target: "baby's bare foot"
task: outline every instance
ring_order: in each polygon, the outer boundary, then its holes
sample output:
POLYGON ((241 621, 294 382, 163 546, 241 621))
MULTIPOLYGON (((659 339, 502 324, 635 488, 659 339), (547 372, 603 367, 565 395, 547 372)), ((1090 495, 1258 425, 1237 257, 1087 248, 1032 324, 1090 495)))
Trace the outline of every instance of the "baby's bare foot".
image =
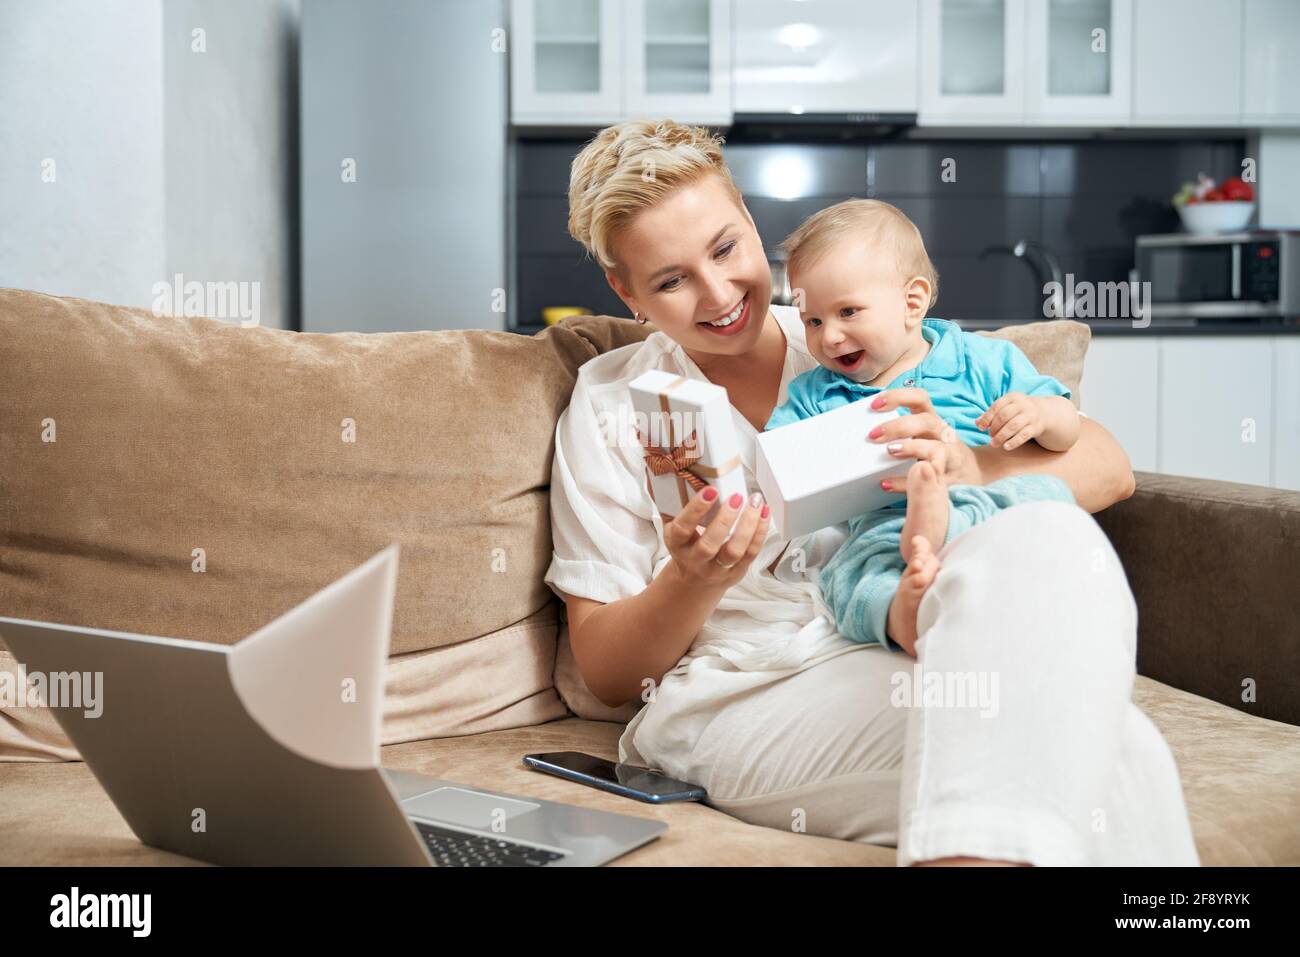
POLYGON ((911 655, 915 656, 915 644, 917 640, 917 618, 921 601, 942 566, 928 539, 921 535, 915 535, 909 544, 912 557, 901 579, 888 611, 888 634, 911 655))
POLYGON ((911 543, 915 536, 923 536, 935 552, 943 547, 948 528, 950 504, 945 482, 929 462, 919 461, 909 469, 907 480, 906 516, 900 539, 900 551, 905 561, 912 562, 911 543))

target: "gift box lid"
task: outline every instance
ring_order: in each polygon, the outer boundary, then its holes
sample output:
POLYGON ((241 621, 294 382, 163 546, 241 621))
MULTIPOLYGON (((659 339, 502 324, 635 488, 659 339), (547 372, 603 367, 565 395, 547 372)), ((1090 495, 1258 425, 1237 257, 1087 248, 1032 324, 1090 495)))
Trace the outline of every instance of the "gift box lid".
POLYGON ((887 452, 885 446, 867 439, 868 433, 878 425, 902 414, 899 410, 880 412, 872 410, 868 401, 854 403, 758 434, 758 446, 785 501, 794 501, 850 482, 883 473, 893 474, 905 471, 908 460, 900 460, 887 452))

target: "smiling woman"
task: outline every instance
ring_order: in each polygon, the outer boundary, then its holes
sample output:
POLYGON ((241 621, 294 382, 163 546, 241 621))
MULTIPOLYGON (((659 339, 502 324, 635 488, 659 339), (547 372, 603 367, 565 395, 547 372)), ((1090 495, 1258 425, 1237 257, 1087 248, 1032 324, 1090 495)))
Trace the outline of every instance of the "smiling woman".
MULTIPOLYGON (((566 603, 573 656, 589 689, 607 706, 644 702, 620 738, 619 759, 705 786, 709 804, 752 823, 898 847, 898 863, 1197 863, 1178 776, 1164 741, 1131 701, 1135 639, 1134 599, 1106 538, 1085 510, 1058 501, 1009 508, 944 549, 943 567, 920 607, 915 657, 931 673, 996 672, 1000 699, 990 717, 968 708, 897 708, 889 704, 892 676, 914 663, 906 651, 851 642, 837 632, 818 586, 821 570, 844 541, 845 527, 836 525, 787 542, 770 524, 760 493, 724 501, 707 528, 699 524, 714 505, 715 490, 703 488, 674 519, 660 514, 647 488, 642 448, 635 435, 609 437, 600 423, 632 420, 629 381, 651 368, 726 386, 749 488, 755 488, 755 439, 796 375, 816 366, 798 309, 770 305, 771 275, 755 226, 722 158, 720 141, 707 131, 666 121, 625 123, 600 132, 574 160, 570 182, 570 232, 597 260, 628 311, 653 322, 657 331, 641 342, 597 356, 581 367, 568 408, 557 423, 551 485, 554 556, 544 580, 566 603), (1108 830, 1097 833, 1090 814, 1107 807, 1108 830), (1014 581, 1016 602, 989 601, 1014 581)), ((1006 474, 1043 471, 1065 479, 1079 502, 1098 509, 1130 493, 1133 479, 1124 455, 1105 431, 1091 422, 1070 451, 970 449, 950 438, 921 388, 890 393, 912 411, 857 441, 901 442, 942 471, 950 484, 982 485, 1006 474)))

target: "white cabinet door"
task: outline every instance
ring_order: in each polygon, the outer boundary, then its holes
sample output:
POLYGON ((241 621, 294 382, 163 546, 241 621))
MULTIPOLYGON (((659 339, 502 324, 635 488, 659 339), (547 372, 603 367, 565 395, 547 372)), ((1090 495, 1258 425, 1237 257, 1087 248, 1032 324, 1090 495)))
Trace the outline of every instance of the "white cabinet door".
POLYGON ((1238 125, 1241 120, 1243 0, 1135 0, 1133 67, 1133 123, 1137 125, 1238 125))
POLYGON ((1025 0, 921 0, 921 107, 917 122, 921 125, 1015 125, 1023 122, 1025 114, 1025 0))
POLYGON ((1128 454, 1133 470, 1158 471, 1159 339, 1153 336, 1094 335, 1089 346, 1081 385, 1082 411, 1110 432, 1128 454))
POLYGON ((1041 125, 1126 125, 1131 115, 1132 36, 1133 26, 1132 0, 1037 0, 1027 6, 1026 47, 1026 122, 1041 125))
POLYGON ((1277 417, 1273 459, 1273 486, 1300 491, 1300 336, 1279 336, 1273 338, 1274 376, 1274 409, 1277 417))
POLYGON ((1244 43, 1244 74, 1241 109, 1243 123, 1255 126, 1300 126, 1300 4, 1293 0, 1245 0, 1244 43))
POLYGON ((629 118, 656 118, 667 116, 677 121, 715 125, 730 125, 733 118, 731 72, 731 0, 625 0, 625 115, 629 118))
POLYGON ((915 113, 918 107, 918 8, 915 3, 892 0, 738 0, 733 11, 733 72, 735 113, 915 113))
MULTIPOLYGON (((624 113, 621 65, 623 58, 623 10, 621 0, 511 0, 512 122, 522 125, 602 125, 619 121, 624 113)), ((464 90, 462 95, 473 96, 473 90, 464 90)))
POLYGON ((1161 472, 1268 486, 1271 481, 1270 455, 1274 442, 1272 341, 1265 336, 1169 336, 1161 339, 1159 415, 1160 427, 1159 462, 1161 472))

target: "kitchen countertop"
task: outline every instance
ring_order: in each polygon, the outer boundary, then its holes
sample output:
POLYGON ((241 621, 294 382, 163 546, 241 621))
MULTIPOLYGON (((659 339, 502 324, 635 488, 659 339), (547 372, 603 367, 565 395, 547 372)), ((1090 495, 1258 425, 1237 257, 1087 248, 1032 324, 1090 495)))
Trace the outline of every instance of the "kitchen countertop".
MULTIPOLYGON (((1134 327, 1130 319, 1117 319, 1075 320, 1088 325, 1094 336, 1219 336, 1300 335, 1300 320, 1262 322, 1257 320, 1228 321, 1202 320, 1198 322, 1177 320, 1152 320, 1147 327, 1134 327)), ((958 320, 958 324, 966 331, 992 330, 1029 322, 969 321, 958 320)))
MULTIPOLYGON (((1130 320, 1076 320, 1088 325, 1095 336, 1221 336, 1300 335, 1300 318, 1281 322, 1262 322, 1255 320, 1232 322, 1203 320, 1198 323, 1154 319, 1146 328, 1134 328, 1130 320)), ((1012 321, 972 321, 956 320, 961 328, 968 331, 993 330, 1015 325, 1027 324, 1032 320, 1012 321)), ((547 327, 542 324, 522 324, 507 330, 525 335, 534 335, 547 327)))

